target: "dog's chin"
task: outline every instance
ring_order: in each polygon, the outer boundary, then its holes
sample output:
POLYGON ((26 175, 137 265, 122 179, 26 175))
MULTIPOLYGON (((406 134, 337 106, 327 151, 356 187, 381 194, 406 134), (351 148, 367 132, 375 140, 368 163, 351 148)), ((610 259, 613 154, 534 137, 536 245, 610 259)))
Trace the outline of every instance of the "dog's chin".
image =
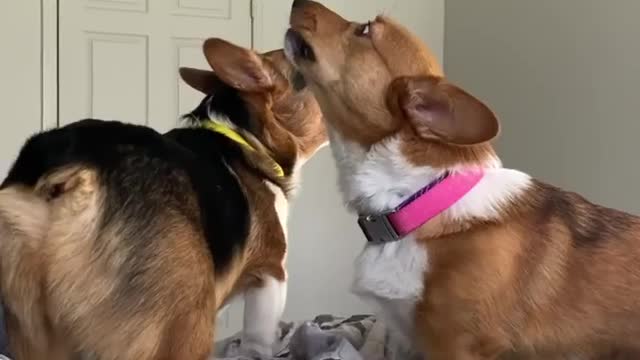
POLYGON ((312 63, 316 61, 316 56, 312 47, 299 32, 293 29, 289 29, 286 34, 285 39, 285 44, 284 49, 286 56, 290 62, 298 67, 304 62, 310 62, 312 63))

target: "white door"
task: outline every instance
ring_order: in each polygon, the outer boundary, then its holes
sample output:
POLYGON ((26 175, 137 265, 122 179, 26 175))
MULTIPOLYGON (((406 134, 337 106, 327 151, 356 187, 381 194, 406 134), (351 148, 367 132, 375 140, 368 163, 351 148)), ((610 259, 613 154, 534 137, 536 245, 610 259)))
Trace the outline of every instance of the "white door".
POLYGON ((3 49, 0 59, 0 101, 0 183, 4 178, 6 173, 27 137, 41 129, 42 94, 41 89, 41 24, 40 20, 41 8, 40 1, 4 0, 0 2, 0 43, 3 49))
POLYGON ((220 37, 247 47, 251 46, 251 23, 250 0, 59 0, 59 121, 61 125, 89 117, 104 119, 114 119, 151 126, 160 131, 165 131, 175 126, 178 116, 190 110, 202 99, 201 95, 182 84, 178 76, 178 66, 208 67, 201 51, 202 42, 209 37, 220 37))

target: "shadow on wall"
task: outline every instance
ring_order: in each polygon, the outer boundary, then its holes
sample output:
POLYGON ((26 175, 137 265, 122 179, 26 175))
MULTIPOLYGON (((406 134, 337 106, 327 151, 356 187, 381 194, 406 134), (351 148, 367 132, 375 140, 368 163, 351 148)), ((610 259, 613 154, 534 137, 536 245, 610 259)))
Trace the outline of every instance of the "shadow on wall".
POLYGON ((640 208, 639 196, 630 196, 628 189, 635 189, 640 181, 640 169, 634 165, 640 152, 637 89, 640 82, 640 48, 638 44, 640 1, 616 1, 612 2, 573 0, 506 1, 498 0, 471 1, 463 0, 447 0, 445 16, 445 68, 450 78, 490 104, 502 119, 503 131, 498 148, 506 166, 523 169, 535 176, 584 194, 596 202, 638 213, 640 208))

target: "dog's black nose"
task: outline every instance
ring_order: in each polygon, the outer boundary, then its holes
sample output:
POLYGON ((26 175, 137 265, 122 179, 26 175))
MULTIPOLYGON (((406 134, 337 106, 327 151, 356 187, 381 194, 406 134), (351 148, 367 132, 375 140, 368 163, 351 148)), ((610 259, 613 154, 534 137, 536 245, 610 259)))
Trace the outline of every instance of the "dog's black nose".
POLYGON ((292 6, 292 8, 295 8, 301 6, 309 0, 294 0, 292 6))

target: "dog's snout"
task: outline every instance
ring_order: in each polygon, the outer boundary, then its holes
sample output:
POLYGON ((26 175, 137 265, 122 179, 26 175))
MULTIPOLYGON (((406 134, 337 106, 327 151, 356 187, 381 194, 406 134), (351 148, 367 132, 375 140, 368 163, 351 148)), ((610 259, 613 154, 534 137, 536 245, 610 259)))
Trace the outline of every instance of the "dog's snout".
POLYGON ((305 3, 309 1, 307 0, 294 0, 292 4, 292 8, 297 8, 301 6, 305 3))
POLYGON ((348 29, 350 23, 339 15, 329 9, 321 3, 310 0, 295 0, 290 15, 290 26, 297 29, 303 29, 312 33, 325 33, 323 34, 337 33, 348 29))

